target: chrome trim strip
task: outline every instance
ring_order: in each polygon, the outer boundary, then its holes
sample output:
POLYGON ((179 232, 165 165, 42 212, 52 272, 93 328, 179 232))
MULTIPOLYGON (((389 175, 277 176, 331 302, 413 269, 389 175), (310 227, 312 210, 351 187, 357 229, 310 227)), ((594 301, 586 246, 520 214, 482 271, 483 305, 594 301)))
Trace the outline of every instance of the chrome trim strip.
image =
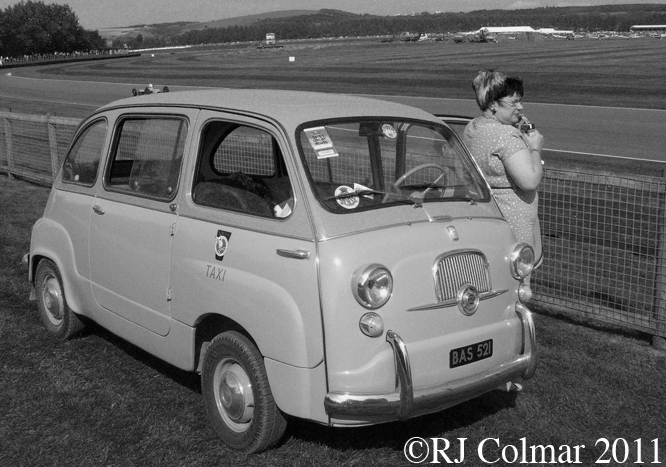
POLYGON ((376 394, 361 394, 330 392, 326 395, 324 402, 326 412, 329 417, 341 419, 355 419, 367 422, 401 420, 419 415, 440 411, 490 391, 507 382, 517 378, 529 379, 534 375, 537 360, 535 328, 531 313, 527 307, 516 302, 516 312, 521 320, 523 332, 523 352, 516 359, 501 366, 470 377, 431 387, 414 390, 407 348, 401 338, 393 331, 387 331, 387 342, 392 346, 395 358, 396 388, 392 393, 376 394))
MULTIPOLYGON (((456 306, 458 302, 457 299, 452 299, 431 304, 414 307, 406 310, 407 312, 418 311, 431 310, 456 306)), ((508 292, 509 289, 503 289, 505 290, 500 290, 481 293, 479 298, 481 301, 485 300, 490 299, 508 292)))
MULTIPOLYGON (((324 236, 317 238, 317 242, 324 242, 355 235, 377 231, 385 230, 390 228, 408 226, 425 223, 432 223, 432 221, 428 219, 421 220, 414 220, 405 222, 383 225, 382 226, 358 230, 333 236, 324 236)), ((440 219, 438 218, 433 218, 437 222, 453 222, 460 219, 464 220, 487 219, 491 219, 506 222, 504 218, 500 216, 468 216, 448 217, 440 219)))

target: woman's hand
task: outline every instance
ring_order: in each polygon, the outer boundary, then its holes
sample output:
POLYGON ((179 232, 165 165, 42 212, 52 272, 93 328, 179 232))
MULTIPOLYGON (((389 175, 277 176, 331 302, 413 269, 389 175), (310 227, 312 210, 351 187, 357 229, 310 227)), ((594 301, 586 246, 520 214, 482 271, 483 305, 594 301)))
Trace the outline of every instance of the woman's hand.
POLYGON ((522 133, 523 138, 529 149, 532 150, 541 151, 543 142, 543 137, 537 129, 531 131, 526 133, 522 133))
POLYGON ((536 130, 532 130, 531 132, 522 134, 524 140, 528 147, 515 153, 503 160, 504 167, 507 173, 515 183, 517 187, 524 191, 532 191, 537 189, 543 174, 543 164, 541 158, 541 150, 543 142, 543 136, 536 130))

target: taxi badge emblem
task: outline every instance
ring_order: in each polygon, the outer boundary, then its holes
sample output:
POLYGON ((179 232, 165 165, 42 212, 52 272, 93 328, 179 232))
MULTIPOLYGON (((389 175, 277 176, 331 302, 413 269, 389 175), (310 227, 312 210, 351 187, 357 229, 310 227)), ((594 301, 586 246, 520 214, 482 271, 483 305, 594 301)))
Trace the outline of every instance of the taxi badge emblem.
POLYGON ((455 227, 453 226, 448 226, 447 229, 449 235, 453 241, 457 241, 459 240, 459 236, 457 231, 455 227))
POLYGON ((229 240, 231 233, 220 230, 218 230, 215 243, 215 259, 221 262, 228 248, 229 240))

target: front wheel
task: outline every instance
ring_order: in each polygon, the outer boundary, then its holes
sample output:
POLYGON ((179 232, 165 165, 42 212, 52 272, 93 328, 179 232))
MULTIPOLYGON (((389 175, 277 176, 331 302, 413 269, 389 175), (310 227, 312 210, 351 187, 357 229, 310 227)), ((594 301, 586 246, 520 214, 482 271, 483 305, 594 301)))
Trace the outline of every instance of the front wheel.
POLYGON ((206 410, 211 423, 220 438, 231 448, 249 453, 262 451, 275 445, 281 438, 286 428, 286 419, 274 402, 262 357, 255 345, 246 336, 234 331, 229 331, 215 337, 205 352, 201 379, 202 383, 202 393, 206 410))
POLYGON ((77 315, 69 308, 65 296, 62 279, 61 275, 57 267, 51 260, 43 259, 38 264, 35 275, 35 284, 37 299, 37 303, 41 321, 49 333, 62 340, 69 339, 83 330, 84 325, 77 315))

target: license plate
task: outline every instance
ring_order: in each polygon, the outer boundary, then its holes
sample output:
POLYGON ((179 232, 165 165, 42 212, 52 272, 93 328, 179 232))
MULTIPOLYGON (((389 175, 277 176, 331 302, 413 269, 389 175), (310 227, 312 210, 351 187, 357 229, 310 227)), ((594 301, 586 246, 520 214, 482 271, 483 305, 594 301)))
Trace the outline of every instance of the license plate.
POLYGON ((454 349, 450 351, 450 368, 455 368, 491 357, 493 353, 493 339, 488 340, 470 345, 454 349))

